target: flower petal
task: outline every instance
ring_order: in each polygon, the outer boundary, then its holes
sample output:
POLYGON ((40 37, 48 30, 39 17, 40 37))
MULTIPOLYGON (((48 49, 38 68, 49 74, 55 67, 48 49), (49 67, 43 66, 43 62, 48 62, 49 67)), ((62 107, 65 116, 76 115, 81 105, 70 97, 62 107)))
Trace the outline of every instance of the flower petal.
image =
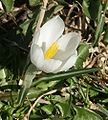
POLYGON ((39 35, 38 43, 36 43, 40 46, 42 46, 44 44, 46 47, 47 50, 55 40, 56 41, 62 34, 64 30, 64 25, 65 27, 63 20, 58 16, 55 17, 51 19, 47 22, 44 24, 40 30, 40 37, 39 35))
POLYGON ((38 38, 39 40, 40 30, 37 31, 35 31, 33 37, 32 44, 37 44, 38 38))
POLYGON ((58 70, 58 66, 59 68, 62 63, 62 61, 58 60, 51 59, 49 60, 44 60, 43 52, 41 48, 35 44, 34 43, 31 47, 30 54, 30 58, 32 63, 39 69, 45 72, 50 73, 52 72, 53 74, 53 70, 54 72, 57 68, 58 70))
POLYGON ((75 51, 68 59, 64 61, 61 67, 59 67, 59 69, 53 72, 56 72, 54 73, 62 71, 66 71, 73 66, 74 66, 75 63, 77 59, 77 51, 75 51))
POLYGON ((75 63, 77 59, 77 51, 75 51, 73 55, 72 53, 72 56, 65 62, 63 66, 60 70, 61 71, 66 71, 73 66, 74 66, 75 63))
POLYGON ((62 36, 57 42, 59 45, 60 46, 59 49, 64 51, 70 49, 75 50, 78 46, 81 39, 81 37, 80 33, 73 32, 69 32, 71 33, 68 33, 62 36))
POLYGON ((65 51, 59 50, 53 58, 57 60, 59 60, 63 61, 67 59, 72 55, 75 50, 74 51, 71 49, 69 49, 65 51))
POLYGON ((34 43, 31 47, 30 53, 30 57, 31 61, 35 66, 41 70, 44 63, 44 58, 42 49, 37 45, 35 44, 34 43))
POLYGON ((62 60, 63 61, 70 57, 74 52, 77 47, 78 47, 81 37, 79 33, 73 32, 71 32, 61 37, 57 42, 59 45, 59 49, 55 56, 54 55, 54 59, 62 60))
POLYGON ((43 64, 42 71, 43 71, 47 73, 54 73, 52 72, 56 70, 61 66, 62 62, 63 61, 51 59, 47 61, 46 59, 44 62, 44 66, 43 64))

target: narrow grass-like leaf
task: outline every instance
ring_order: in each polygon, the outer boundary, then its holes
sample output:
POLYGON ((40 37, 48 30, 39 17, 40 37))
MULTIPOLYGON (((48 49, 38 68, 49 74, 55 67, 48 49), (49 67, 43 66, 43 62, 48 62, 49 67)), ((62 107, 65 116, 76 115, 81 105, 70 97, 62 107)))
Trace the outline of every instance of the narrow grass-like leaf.
POLYGON ((95 46, 99 43, 98 42, 101 32, 103 31, 104 21, 105 23, 105 18, 104 14, 102 14, 100 19, 99 20, 99 24, 98 22, 97 28, 95 34, 95 39, 93 45, 94 46, 95 46))
POLYGON ((28 88, 22 87, 22 90, 21 88, 19 94, 18 99, 18 101, 17 104, 18 102, 17 106, 20 106, 23 102, 29 90, 28 88))
POLYGON ((101 5, 101 1, 99 0, 93 1, 95 0, 83 0, 83 2, 82 6, 84 14, 91 19, 96 20, 98 16, 99 12, 100 14, 99 8, 101 5))
POLYGON ((103 4, 103 8, 100 4, 99 8, 100 6, 100 11, 99 9, 100 13, 99 11, 98 14, 97 26, 95 34, 95 39, 93 45, 94 46, 96 46, 98 43, 99 38, 103 30, 103 29, 105 22, 105 13, 107 9, 108 5, 108 1, 106 1, 104 5, 103 4))
POLYGON ((89 69, 85 69, 73 70, 62 73, 54 74, 49 74, 44 77, 41 78, 33 82, 32 86, 34 86, 42 81, 46 81, 55 80, 59 80, 64 79, 75 76, 78 76, 82 74, 91 73, 99 71, 101 69, 95 68, 91 68, 89 69))
POLYGON ((18 104, 19 106, 22 102, 23 104, 23 101, 25 98, 28 92, 30 87, 31 87, 32 81, 36 75, 36 71, 35 67, 31 64, 28 68, 25 74, 24 80, 22 88, 19 93, 18 100, 18 104))
POLYGON ((104 108, 103 107, 103 106, 98 103, 97 106, 102 113, 104 113, 108 118, 108 110, 104 108))

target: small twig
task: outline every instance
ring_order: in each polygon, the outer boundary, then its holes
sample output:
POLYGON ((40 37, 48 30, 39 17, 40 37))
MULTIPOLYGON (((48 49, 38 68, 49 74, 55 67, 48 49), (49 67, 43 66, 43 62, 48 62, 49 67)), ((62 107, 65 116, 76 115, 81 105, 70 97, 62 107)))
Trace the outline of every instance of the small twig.
POLYGON ((48 1, 49 0, 43 0, 43 5, 41 9, 38 21, 36 29, 36 31, 38 31, 42 23, 45 13, 46 8, 48 1))
POLYGON ((67 24, 70 16, 74 8, 74 6, 71 6, 68 12, 66 19, 65 20, 66 25, 67 24))
POLYGON ((31 107, 28 112, 23 119, 24 120, 29 120, 30 113, 31 113, 34 108, 37 104, 42 98, 43 97, 47 95, 53 94, 53 93, 57 92, 57 89, 53 90, 52 90, 38 97, 37 99, 31 107))

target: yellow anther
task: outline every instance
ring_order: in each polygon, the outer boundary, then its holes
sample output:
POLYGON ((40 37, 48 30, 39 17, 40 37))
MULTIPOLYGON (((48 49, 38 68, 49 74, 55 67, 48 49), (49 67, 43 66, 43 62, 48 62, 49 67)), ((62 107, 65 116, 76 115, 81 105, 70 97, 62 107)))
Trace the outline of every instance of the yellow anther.
POLYGON ((57 53, 59 46, 57 43, 58 42, 54 42, 48 49, 45 53, 44 56, 45 59, 48 60, 50 59, 57 53))

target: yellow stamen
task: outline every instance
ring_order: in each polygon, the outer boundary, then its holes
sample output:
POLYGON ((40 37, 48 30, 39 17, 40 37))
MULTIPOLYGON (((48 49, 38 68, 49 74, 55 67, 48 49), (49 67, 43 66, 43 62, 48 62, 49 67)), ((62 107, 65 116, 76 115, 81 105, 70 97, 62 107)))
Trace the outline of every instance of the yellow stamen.
POLYGON ((59 46, 57 43, 58 42, 54 42, 48 49, 45 53, 44 56, 45 59, 48 60, 51 58, 57 53, 59 46))

